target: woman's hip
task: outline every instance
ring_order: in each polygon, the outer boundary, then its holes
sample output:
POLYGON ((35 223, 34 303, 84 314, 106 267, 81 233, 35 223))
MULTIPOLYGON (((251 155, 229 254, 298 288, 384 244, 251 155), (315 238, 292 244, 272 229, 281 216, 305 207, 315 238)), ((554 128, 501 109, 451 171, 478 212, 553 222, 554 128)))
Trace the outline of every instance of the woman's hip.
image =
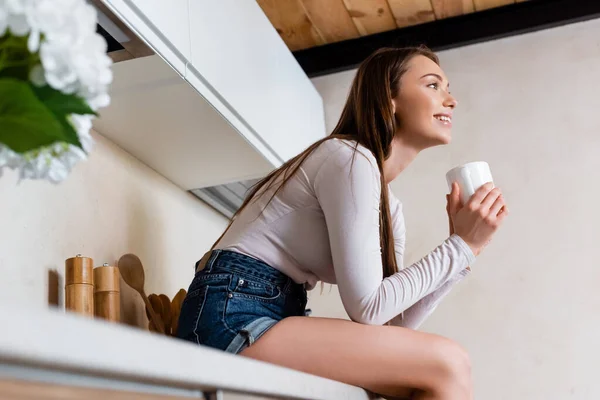
POLYGON ((234 353, 238 353, 251 344, 279 321, 286 317, 305 315, 306 292, 302 284, 297 284, 284 274, 264 263, 251 257, 230 251, 213 250, 203 269, 198 271, 189 287, 188 293, 182 305, 177 336, 183 339, 234 353))

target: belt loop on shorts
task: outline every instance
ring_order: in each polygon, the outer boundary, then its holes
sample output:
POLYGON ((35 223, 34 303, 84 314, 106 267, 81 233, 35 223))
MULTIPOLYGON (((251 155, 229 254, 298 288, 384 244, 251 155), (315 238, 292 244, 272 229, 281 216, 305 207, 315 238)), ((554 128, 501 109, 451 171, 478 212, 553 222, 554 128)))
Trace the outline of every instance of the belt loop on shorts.
POLYGON ((220 253, 222 249, 219 249, 215 250, 210 250, 204 254, 204 255, 198 263, 197 261, 195 273, 197 273, 202 270, 203 270, 208 266, 206 273, 207 272, 211 272, 212 266, 216 258, 220 253))

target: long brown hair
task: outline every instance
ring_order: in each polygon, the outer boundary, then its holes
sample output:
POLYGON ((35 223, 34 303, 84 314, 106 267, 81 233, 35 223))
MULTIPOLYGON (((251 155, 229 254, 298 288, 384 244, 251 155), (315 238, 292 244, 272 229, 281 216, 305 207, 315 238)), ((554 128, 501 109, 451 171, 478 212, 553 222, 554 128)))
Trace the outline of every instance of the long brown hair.
POLYGON ((267 203, 267 206, 275 196, 295 173, 307 157, 324 141, 336 138, 357 141, 353 151, 355 156, 359 144, 370 150, 377 161, 381 179, 380 212, 380 243, 382 251, 383 276, 387 277, 398 271, 395 253, 387 186, 383 174, 383 162, 390 156, 392 140, 398 128, 391 99, 396 97, 400 88, 400 79, 407 69, 409 61, 415 56, 422 55, 439 64, 437 56, 426 47, 408 47, 404 48, 380 48, 362 62, 352 83, 348 97, 337 125, 329 136, 319 140, 253 185, 241 207, 235 213, 226 229, 213 246, 217 244, 225 234, 235 219, 251 201, 257 199, 277 183, 279 185, 267 203), (259 196, 254 196, 262 190, 259 196))

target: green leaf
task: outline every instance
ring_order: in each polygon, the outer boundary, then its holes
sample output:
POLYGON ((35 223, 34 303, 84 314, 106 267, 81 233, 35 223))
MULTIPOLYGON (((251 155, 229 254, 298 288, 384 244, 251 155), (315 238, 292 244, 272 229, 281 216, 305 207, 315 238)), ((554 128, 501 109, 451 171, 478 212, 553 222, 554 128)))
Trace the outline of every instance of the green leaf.
POLYGON ((58 141, 62 141, 74 144, 67 136, 64 128, 54 115, 36 96, 28 82, 11 79, 0 79, 0 142, 6 145, 14 151, 21 153, 54 143, 58 141))
POLYGON ((55 115, 55 116, 61 125, 64 134, 67 139, 65 141, 74 145, 82 149, 84 149, 80 141, 77 133, 73 126, 64 116, 60 117, 55 115))
POLYGON ((32 85, 32 89, 36 95, 54 115, 61 125, 68 140, 68 142, 82 148, 77 133, 68 118, 70 114, 77 114, 84 115, 88 114, 97 115, 87 104, 85 100, 73 94, 65 94, 52 88, 48 85, 41 87, 36 87, 32 85))
POLYGON ((52 88, 48 85, 41 87, 32 86, 33 90, 36 95, 54 114, 59 115, 80 114, 82 115, 89 114, 98 115, 87 104, 85 100, 73 94, 65 94, 52 88))

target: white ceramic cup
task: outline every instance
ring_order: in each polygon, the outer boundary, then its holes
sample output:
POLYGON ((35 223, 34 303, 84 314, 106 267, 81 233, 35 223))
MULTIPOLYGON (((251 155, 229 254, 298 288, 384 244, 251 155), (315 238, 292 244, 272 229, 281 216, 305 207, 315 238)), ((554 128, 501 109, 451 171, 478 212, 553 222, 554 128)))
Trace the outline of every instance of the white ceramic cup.
POLYGON ((452 182, 457 182, 460 189, 460 199, 463 205, 467 203, 470 198, 475 192, 479 188, 487 182, 493 182, 491 171, 488 163, 480 161, 478 162, 470 162, 454 168, 446 173, 446 178, 450 192, 452 191, 452 182))

